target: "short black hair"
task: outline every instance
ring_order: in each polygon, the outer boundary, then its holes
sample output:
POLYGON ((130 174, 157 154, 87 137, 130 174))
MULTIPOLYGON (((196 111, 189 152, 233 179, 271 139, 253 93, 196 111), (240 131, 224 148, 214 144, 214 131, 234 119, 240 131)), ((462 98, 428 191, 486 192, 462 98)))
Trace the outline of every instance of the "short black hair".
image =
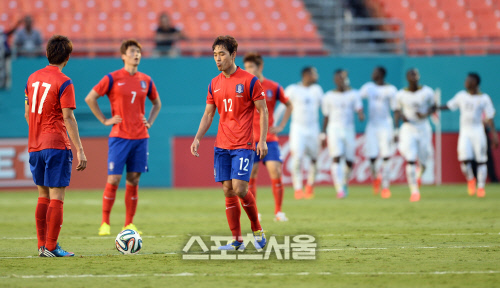
POLYGON ((229 35, 225 35, 227 36, 218 36, 214 41, 212 47, 212 51, 214 51, 216 47, 220 45, 228 50, 229 54, 233 54, 233 52, 237 52, 238 43, 235 38, 229 35))
POLYGON ((263 63, 263 59, 261 55, 259 53, 255 52, 250 52, 244 55, 243 62, 252 62, 258 66, 261 66, 263 63))
POLYGON ((46 47, 46 52, 49 63, 54 65, 58 65, 64 63, 68 58, 72 52, 73 47, 71 42, 66 36, 58 35, 53 35, 49 40, 46 47))
POLYGON ((475 72, 469 72, 468 75, 468 77, 470 77, 474 79, 475 79, 475 80, 478 86, 479 85, 480 85, 481 80, 479 74, 475 72))
POLYGON ((345 69, 339 68, 340 69, 337 69, 334 71, 334 75, 336 75, 346 71, 345 69))
POLYGON ((311 73, 313 71, 314 67, 312 66, 307 66, 303 68, 301 72, 301 75, 304 76, 304 74, 309 73, 311 73))
POLYGON ((385 78, 385 77, 387 73, 386 69, 384 69, 386 68, 382 66, 378 66, 374 68, 377 69, 379 72, 380 70, 380 72, 384 78, 385 78))
POLYGON ((410 73, 410 72, 414 71, 418 72, 418 69, 414 67, 410 67, 412 68, 407 69, 406 74, 410 73))

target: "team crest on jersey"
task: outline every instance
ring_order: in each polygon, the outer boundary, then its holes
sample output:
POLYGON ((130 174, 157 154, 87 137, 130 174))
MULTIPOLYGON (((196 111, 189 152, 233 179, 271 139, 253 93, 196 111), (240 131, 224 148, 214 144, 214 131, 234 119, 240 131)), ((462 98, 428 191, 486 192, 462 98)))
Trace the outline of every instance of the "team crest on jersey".
POLYGON ((242 94, 244 91, 244 85, 242 84, 237 84, 236 87, 236 93, 238 94, 242 94))
POLYGON ((141 86, 142 89, 146 89, 147 86, 146 81, 142 81, 140 82, 141 86))
POLYGON ((266 91, 267 96, 268 98, 272 98, 273 96, 273 91, 269 89, 269 90, 266 91))

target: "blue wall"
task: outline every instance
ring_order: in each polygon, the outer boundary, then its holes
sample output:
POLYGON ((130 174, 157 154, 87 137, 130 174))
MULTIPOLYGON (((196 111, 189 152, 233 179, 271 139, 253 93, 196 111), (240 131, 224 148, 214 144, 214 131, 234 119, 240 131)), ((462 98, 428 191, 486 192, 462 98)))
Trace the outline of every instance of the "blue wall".
MULTIPOLYGON (((421 82, 434 88, 441 87, 443 102, 450 98, 458 91, 462 89, 465 76, 468 71, 478 71, 482 77, 482 90, 490 94, 497 110, 500 111, 500 102, 496 100, 496 92, 499 86, 497 81, 500 70, 500 56, 464 57, 415 57, 390 56, 386 57, 298 57, 265 58, 265 76, 281 83, 284 87, 300 80, 300 70, 308 64, 317 67, 320 77, 319 83, 325 91, 333 88, 332 73, 335 69, 344 68, 349 71, 353 88, 358 88, 369 79, 375 65, 384 65, 388 71, 387 81, 400 88, 406 85, 404 72, 411 67, 418 67, 421 73, 421 82)), ((150 160, 151 172, 140 181, 145 186, 171 186, 171 136, 191 136, 196 133, 200 118, 204 110, 207 87, 210 80, 219 73, 211 58, 186 58, 166 59, 143 59, 139 70, 148 74, 154 79, 164 106, 157 120, 150 131, 150 160)), ((75 84, 77 107, 75 113, 79 126, 81 136, 107 136, 110 130, 97 121, 83 100, 92 87, 107 73, 122 68, 122 61, 118 59, 101 58, 95 59, 71 59, 63 72, 71 78, 75 84)), ((27 137, 28 130, 23 116, 24 110, 24 88, 29 75, 47 64, 46 59, 19 59, 13 62, 13 87, 10 91, 0 91, 0 137, 27 137)), ((458 130, 459 112, 443 112, 443 131, 453 132, 458 130)), ((105 114, 110 115, 109 101, 102 97, 99 102, 105 114)), ((216 119, 208 134, 215 136, 218 118, 216 119)), ((357 123, 357 131, 362 133, 365 123, 357 123)), ((497 112, 495 119, 498 127, 500 120, 497 112)), ((148 100, 147 111, 152 107, 148 100)), ((237 62, 242 65, 240 57, 237 62)))

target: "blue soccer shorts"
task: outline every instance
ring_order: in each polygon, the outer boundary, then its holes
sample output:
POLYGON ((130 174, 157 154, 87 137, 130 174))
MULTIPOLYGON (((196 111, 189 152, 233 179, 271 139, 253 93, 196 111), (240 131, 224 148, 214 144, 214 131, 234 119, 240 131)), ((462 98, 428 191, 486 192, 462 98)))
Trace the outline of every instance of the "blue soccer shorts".
POLYGON ((241 180, 249 182, 250 178, 250 173, 253 167, 254 155, 255 152, 253 150, 245 149, 241 149, 231 150, 214 147, 214 177, 216 182, 220 182, 235 179, 241 180))
POLYGON ((69 186, 71 175, 73 155, 71 150, 49 149, 45 149, 43 150, 29 153, 29 158, 30 168, 34 182, 37 186, 58 187, 65 187, 69 186))
POLYGON ((137 172, 141 173, 148 172, 148 138, 140 139, 127 139, 116 137, 110 137, 108 141, 108 175, 121 175, 126 164, 126 172, 137 172))
MULTIPOLYGON (((254 162, 258 162, 262 160, 264 164, 268 161, 275 161, 282 162, 281 158, 279 145, 277 141, 272 141, 274 142, 267 142, 268 150, 268 154, 262 159, 261 160, 259 155, 257 155, 257 151, 255 151, 254 162)), ((256 146, 257 148, 258 142, 257 141, 255 148, 256 146)))

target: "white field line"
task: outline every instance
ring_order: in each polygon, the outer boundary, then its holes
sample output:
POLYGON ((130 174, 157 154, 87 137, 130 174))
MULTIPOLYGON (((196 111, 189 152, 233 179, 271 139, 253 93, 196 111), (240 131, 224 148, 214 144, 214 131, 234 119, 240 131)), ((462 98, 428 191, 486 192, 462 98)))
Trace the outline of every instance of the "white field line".
POLYGON ((0 279, 6 279, 10 278, 17 279, 38 279, 43 278, 47 279, 76 278, 122 278, 145 277, 225 277, 232 276, 243 277, 266 276, 334 276, 343 275, 356 276, 379 275, 452 275, 475 274, 498 274, 500 271, 491 271, 441 271, 419 272, 345 272, 341 273, 335 272, 309 272, 287 273, 264 273, 242 274, 217 274, 195 273, 186 272, 174 274, 124 274, 102 275, 90 274, 70 275, 66 274, 58 275, 19 275, 15 274, 4 276, 0 276, 0 279))

